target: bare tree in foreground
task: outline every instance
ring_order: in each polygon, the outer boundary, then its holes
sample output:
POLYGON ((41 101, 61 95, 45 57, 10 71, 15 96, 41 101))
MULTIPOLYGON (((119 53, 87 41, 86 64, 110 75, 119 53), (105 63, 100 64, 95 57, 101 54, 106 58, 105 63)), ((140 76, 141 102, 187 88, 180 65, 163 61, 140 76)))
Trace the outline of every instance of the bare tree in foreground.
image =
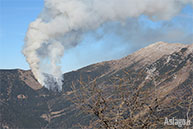
MULTIPOLYGON (((76 106, 86 113, 90 114, 93 118, 90 122, 89 126, 79 126, 82 128, 95 128, 118 129, 140 129, 144 128, 148 129, 150 128, 154 129, 154 128, 163 126, 165 116, 160 118, 160 113, 164 110, 165 106, 161 104, 162 98, 159 98, 157 89, 157 85, 154 79, 154 77, 150 76, 153 86, 146 89, 143 87, 145 82, 135 87, 134 82, 130 82, 128 78, 115 78, 116 82, 112 82, 113 85, 106 87, 101 87, 97 85, 97 79, 93 80, 91 83, 87 84, 80 80, 80 87, 81 88, 77 89, 74 84, 72 85, 73 93, 73 98, 70 99, 76 106)), ((192 103, 192 99, 191 96, 189 100, 188 113, 190 112, 192 103)), ((170 128, 175 128, 174 126, 170 128)), ((128 74, 127 72, 124 73, 128 74)))

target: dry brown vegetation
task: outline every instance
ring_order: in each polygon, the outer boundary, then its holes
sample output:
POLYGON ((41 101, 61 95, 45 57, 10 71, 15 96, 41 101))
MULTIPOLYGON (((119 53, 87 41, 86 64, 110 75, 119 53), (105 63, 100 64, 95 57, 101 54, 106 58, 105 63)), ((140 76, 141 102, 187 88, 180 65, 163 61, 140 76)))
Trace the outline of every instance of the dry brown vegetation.
MULTIPOLYGON (((72 92, 70 100, 79 108, 86 113, 90 115, 90 124, 87 126, 79 125, 79 127, 88 129, 89 128, 95 128, 118 129, 140 129, 145 128, 143 129, 168 128, 176 128, 176 126, 170 126, 168 127, 164 126, 164 121, 165 117, 170 117, 173 112, 172 111, 168 114, 162 114, 166 108, 167 110, 170 108, 171 110, 177 106, 178 101, 173 107, 168 107, 158 93, 157 83, 155 80, 153 75, 150 75, 149 80, 153 81, 153 86, 146 88, 143 87, 145 82, 138 86, 134 86, 133 82, 130 82, 128 78, 122 78, 116 77, 113 79, 117 81, 112 82, 113 85, 109 86, 97 86, 97 79, 93 80, 89 84, 85 83, 80 79, 79 81, 80 85, 80 88, 76 88, 76 86, 72 83, 72 92)), ((189 96, 186 106, 183 107, 187 109, 187 114, 190 114, 190 111, 192 111, 192 104, 193 106, 192 100, 193 96, 189 96)), ((189 116, 190 121, 193 117, 189 116)), ((129 74, 127 71, 125 74, 129 74)))

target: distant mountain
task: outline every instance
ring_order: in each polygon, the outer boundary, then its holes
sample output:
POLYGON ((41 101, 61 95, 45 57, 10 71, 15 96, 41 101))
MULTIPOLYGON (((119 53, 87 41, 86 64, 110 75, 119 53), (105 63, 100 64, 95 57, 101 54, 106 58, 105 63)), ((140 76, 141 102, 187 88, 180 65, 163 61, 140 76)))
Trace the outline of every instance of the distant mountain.
MULTIPOLYGON (((26 71, 17 69, 13 70, 0 70, 0 127, 3 128, 56 128, 72 128, 79 123, 84 124, 88 124, 89 116, 85 114, 80 110, 76 108, 72 102, 67 99, 71 94, 71 89, 72 81, 78 88, 80 87, 79 82, 80 78, 84 82, 88 84, 95 79, 97 79, 97 85, 105 88, 108 93, 108 88, 112 86, 112 79, 116 82, 115 77, 123 78, 127 77, 136 87, 141 86, 145 89, 153 85, 149 75, 153 75, 157 86, 156 85, 157 94, 161 100, 161 103, 174 108, 171 110, 169 109, 159 116, 164 117, 169 114, 174 117, 179 118, 187 118, 187 110, 180 104, 186 103, 188 98, 192 98, 193 90, 193 44, 189 45, 181 44, 172 44, 161 42, 157 42, 121 59, 103 62, 91 65, 78 70, 63 74, 64 79, 62 92, 56 92, 50 91, 40 85, 34 77, 31 71, 26 71)), ((193 116, 193 104, 190 108, 189 116, 193 116)))

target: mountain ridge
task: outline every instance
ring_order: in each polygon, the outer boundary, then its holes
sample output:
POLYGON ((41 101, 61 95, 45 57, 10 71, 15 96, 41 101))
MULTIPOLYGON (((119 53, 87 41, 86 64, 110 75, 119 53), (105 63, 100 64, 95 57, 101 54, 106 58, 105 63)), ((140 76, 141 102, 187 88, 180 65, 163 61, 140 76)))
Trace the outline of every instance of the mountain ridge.
MULTIPOLYGON (((160 58, 161 56, 173 53, 174 51, 178 51, 184 47, 190 48, 192 48, 187 50, 192 51, 193 51, 193 43, 191 44, 174 43, 168 43, 161 41, 154 43, 147 46, 138 50, 137 51, 130 54, 126 56, 119 59, 107 61, 104 61, 96 63, 83 67, 79 69, 70 71, 65 73, 64 74, 77 71, 85 68, 86 67, 94 65, 97 65, 107 63, 113 64, 121 62, 125 62, 122 60, 127 60, 131 57, 129 56, 134 56, 134 58, 138 57, 139 55, 143 55, 144 57, 148 57, 148 56, 152 54, 153 51, 154 55, 156 53, 157 57, 159 54, 159 57, 156 58, 160 58), (145 53, 149 53, 147 52, 151 50, 154 50, 149 54, 144 56, 144 52, 145 53), (163 49, 167 49, 169 51, 163 51, 163 49), (152 49, 156 49, 156 52, 155 50, 152 49), (161 51, 160 49, 161 47, 161 51)), ((30 70, 25 70, 17 68, 13 69, 0 69, 2 72, 2 70, 9 71, 9 70, 11 71, 16 70, 21 71, 19 70, 24 71, 32 71, 29 69, 30 70)), ((137 61, 139 60, 141 59, 137 59, 137 61)), ((155 60, 154 58, 153 62, 155 60)), ((151 57, 150 59, 152 59, 151 57)))
MULTIPOLYGON (((142 86, 144 90, 153 87, 153 84, 151 78, 153 77, 156 83, 157 95, 162 101, 163 106, 171 106, 174 111, 166 110, 159 114, 160 116, 164 116, 164 114, 172 114, 171 117, 174 116, 180 118, 185 118, 187 112, 186 108, 187 98, 193 94, 192 87, 193 89, 193 44, 188 45, 180 44, 169 44, 162 42, 158 42, 142 49, 132 54, 118 60, 107 61, 87 66, 78 70, 70 72, 64 74, 63 88, 62 92, 58 92, 50 91, 40 85, 34 77, 30 70, 22 70, 18 69, 10 70, 0 70, 0 106, 2 107, 0 110, 0 127, 16 128, 72 128, 79 123, 82 124, 88 124, 88 116, 76 108, 67 98, 72 95, 72 91, 71 87, 72 81, 77 88, 80 88, 79 80, 89 85, 93 80, 97 80, 97 85, 103 88, 107 93, 111 90, 112 82, 119 83, 116 78, 128 78, 132 83, 134 87, 142 86), (185 104, 186 107, 177 105, 173 102, 179 102, 185 104), (151 55, 151 59, 145 59, 150 55, 151 55)), ((188 115, 192 116, 191 111, 188 115)))

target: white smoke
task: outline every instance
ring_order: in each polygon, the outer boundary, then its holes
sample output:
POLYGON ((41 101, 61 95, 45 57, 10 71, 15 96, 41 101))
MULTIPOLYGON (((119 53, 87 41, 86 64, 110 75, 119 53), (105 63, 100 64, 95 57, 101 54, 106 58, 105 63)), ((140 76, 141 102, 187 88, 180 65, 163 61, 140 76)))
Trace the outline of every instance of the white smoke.
POLYGON ((34 75, 41 84, 50 89, 58 88, 60 91, 62 88, 62 74, 61 67, 59 66, 61 57, 66 50, 77 45, 81 40, 84 33, 90 30, 94 30, 102 25, 107 22, 115 21, 124 22, 127 18, 138 17, 143 14, 147 16, 153 20, 168 20, 179 13, 179 12, 185 5, 189 3, 193 3, 193 0, 45 0, 45 3, 43 11, 37 19, 29 25, 28 31, 26 35, 25 43, 23 53, 25 55, 26 59, 30 66, 34 75), (53 80, 53 85, 54 86, 50 85, 50 80, 53 80), (49 78, 52 77, 52 79, 49 78))

